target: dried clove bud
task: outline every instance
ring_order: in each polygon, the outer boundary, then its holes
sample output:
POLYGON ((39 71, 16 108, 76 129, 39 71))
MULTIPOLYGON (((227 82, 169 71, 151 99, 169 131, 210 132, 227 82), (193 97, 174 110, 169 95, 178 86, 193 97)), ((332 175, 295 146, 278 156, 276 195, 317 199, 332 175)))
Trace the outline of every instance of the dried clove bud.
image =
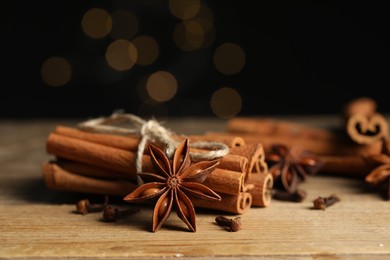
POLYGON ((108 222, 115 222, 121 217, 133 214, 139 211, 139 208, 136 208, 132 207, 125 210, 119 210, 118 208, 110 207, 112 206, 108 206, 104 209, 103 214, 103 219, 108 222))
POLYGON ((292 193, 285 191, 280 190, 276 190, 273 195, 273 198, 278 200, 287 201, 297 202, 301 202, 305 199, 307 195, 306 191, 305 191, 301 189, 297 189, 296 191, 292 193))
POLYGON ((104 201, 103 204, 91 204, 89 200, 87 199, 83 199, 77 202, 76 206, 77 212, 78 212, 83 215, 94 212, 102 212, 107 206, 109 201, 109 197, 107 195, 104 197, 104 201))
POLYGON ((217 216, 215 219, 216 223, 221 226, 225 227, 231 232, 235 232, 241 229, 241 217, 236 217, 232 219, 224 216, 217 216))
POLYGON ((328 207, 340 201, 340 198, 335 195, 332 195, 328 197, 319 197, 313 201, 313 208, 315 209, 319 209, 324 210, 328 207))

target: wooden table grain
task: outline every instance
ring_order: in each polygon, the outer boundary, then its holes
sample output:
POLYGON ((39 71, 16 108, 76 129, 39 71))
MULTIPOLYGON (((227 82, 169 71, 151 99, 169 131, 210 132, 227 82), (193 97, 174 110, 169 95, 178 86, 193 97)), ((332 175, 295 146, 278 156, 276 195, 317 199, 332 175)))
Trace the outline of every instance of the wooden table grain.
MULTIPOLYGON (((245 214, 241 215, 243 226, 239 232, 228 232, 215 224, 214 219, 221 212, 197 209, 197 233, 189 232, 176 214, 172 214, 164 226, 155 233, 150 232, 151 220, 151 209, 146 207, 137 213, 114 223, 103 222, 100 213, 82 215, 75 213, 75 203, 82 195, 49 190, 44 184, 41 175, 42 163, 53 158, 45 152, 45 143, 48 135, 57 124, 73 125, 79 121, 72 119, 56 119, 46 120, 0 120, 0 259, 123 259, 128 258, 145 259, 149 258, 180 259, 249 259, 260 258, 285 259, 289 258, 302 259, 384 259, 390 257, 390 202, 385 200, 374 190, 361 180, 334 176, 312 175, 300 186, 308 192, 308 197, 301 203, 284 202, 273 200, 268 208, 252 208, 245 214), (314 210, 312 201, 319 196, 327 196, 336 193, 342 201, 324 210, 314 210)), ((177 133, 200 134, 207 130, 220 131, 225 130, 225 121, 209 118, 169 118, 164 121, 166 126, 177 133)), ((331 116, 325 118, 317 117, 292 119, 312 124, 338 125, 338 120, 331 116)))

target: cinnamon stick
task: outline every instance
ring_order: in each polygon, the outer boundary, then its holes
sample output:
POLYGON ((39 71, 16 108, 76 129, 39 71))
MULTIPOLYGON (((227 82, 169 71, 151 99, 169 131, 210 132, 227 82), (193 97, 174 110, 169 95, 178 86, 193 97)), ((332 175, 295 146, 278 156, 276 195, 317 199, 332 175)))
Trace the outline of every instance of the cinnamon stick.
POLYGON ((237 214, 243 214, 247 212, 251 208, 252 204, 252 194, 248 192, 242 192, 237 195, 219 194, 221 197, 221 201, 217 202, 190 197, 192 202, 195 207, 211 209, 226 212, 237 214))
POLYGON ((86 131, 71 127, 63 126, 60 125, 55 128, 54 133, 61 134, 61 135, 83 140, 95 143, 130 151, 137 151, 140 139, 137 135, 131 136, 125 136, 108 134, 88 132, 86 131))
POLYGON ((293 138, 321 139, 330 140, 337 138, 333 132, 319 127, 313 127, 308 125, 280 119, 271 118, 249 117, 236 117, 229 120, 227 126, 227 131, 233 133, 237 135, 241 135, 242 133, 253 134, 260 136, 282 136, 280 135, 287 136, 293 138))
MULTIPOLYGON (((137 174, 135 167, 136 156, 135 153, 85 141, 53 133, 49 135, 47 143, 47 149, 48 153, 53 154, 59 157, 78 162, 103 168, 123 174, 125 178, 135 179, 137 174)), ((244 174, 240 167, 237 171, 229 170, 241 165, 234 160, 228 161, 225 160, 224 165, 229 169, 219 168, 215 169, 206 180, 209 184, 211 189, 229 194, 236 194, 242 190, 244 174)), ((153 164, 149 155, 142 155, 143 171, 148 172, 154 172, 153 164)), ((229 158, 238 158, 238 162, 242 162, 242 157, 236 157, 232 156, 229 158)), ((83 169, 72 169, 77 172, 83 169)))
POLYGON ((45 163, 42 168, 42 172, 43 178, 47 187, 54 190, 85 193, 98 194, 121 196, 125 195, 133 191, 137 186, 136 184, 128 181, 122 180, 106 180, 98 179, 90 177, 83 176, 72 173, 63 169, 55 163, 51 162, 52 163, 45 163))
POLYGON ((76 161, 69 160, 58 157, 55 163, 60 167, 65 170, 76 174, 85 176, 90 177, 102 179, 127 179, 135 182, 136 180, 135 176, 131 175, 127 175, 120 172, 107 169, 93 165, 88 164, 76 161))
POLYGON ((218 193, 223 193, 227 194, 236 195, 240 193, 243 189, 244 179, 244 172, 239 172, 223 169, 217 168, 213 170, 203 183, 205 185, 209 187, 214 191, 218 193))
POLYGON ((321 161, 322 165, 318 172, 320 174, 332 174, 342 176, 354 177, 359 178, 363 178, 373 169, 378 165, 375 161, 371 160, 369 156, 319 156, 319 160, 321 161))
MULTIPOLYGON (((140 140, 140 137, 137 135, 117 135, 100 133, 90 132, 76 128, 72 127, 62 126, 60 125, 56 127, 54 132, 63 135, 95 143, 102 144, 108 146, 131 151, 137 151, 140 140)), ((190 135, 188 137, 191 143, 198 141, 210 141, 223 143, 230 147, 235 147, 244 145, 244 141, 242 137, 236 136, 224 136, 218 137, 218 136, 211 138, 209 136, 199 135, 190 135)), ((179 141, 187 137, 177 135, 173 137, 179 141)))
MULTIPOLYGON (((137 172, 135 166, 136 158, 136 154, 132 152, 86 141, 53 133, 51 133, 48 138, 46 145, 46 149, 48 153, 67 159, 85 163, 120 172, 130 176, 136 177, 137 172)), ((153 169, 150 156, 144 155, 142 159, 143 170, 151 172, 153 169)))
MULTIPOLYGON (((108 146, 90 142, 62 135, 55 133, 51 133, 48 138, 46 145, 46 149, 48 153, 67 159, 81 162, 124 173, 135 178, 136 174, 135 161, 136 163, 136 152, 128 151, 108 146)), ((240 172, 245 172, 247 165, 247 159, 241 156, 233 155, 228 154, 221 159, 218 168, 227 169, 240 172)), ((149 155, 144 154, 142 158, 143 171, 149 172, 153 172, 153 166, 149 155)))
POLYGON ((201 141, 218 142, 226 144, 227 146, 231 148, 234 147, 240 147, 244 145, 245 145, 245 143, 244 139, 240 136, 233 136, 235 135, 229 136, 216 136, 212 137, 204 135, 190 135, 188 137, 191 142, 201 141))
POLYGON ((255 185, 254 186, 254 187, 248 191, 252 194, 252 204, 253 206, 262 207, 267 207, 270 205, 272 198, 272 192, 274 181, 273 183, 273 178, 271 173, 255 173, 257 174, 252 174, 251 177, 246 183, 255 185))
POLYGON ((359 144, 368 144, 379 141, 383 138, 386 138, 388 135, 388 123, 384 116, 377 111, 377 106, 376 101, 372 99, 367 97, 363 97, 352 100, 346 104, 343 110, 343 115, 345 119, 346 123, 346 132, 350 139, 355 142, 359 144))
POLYGON ((247 144, 237 147, 233 147, 230 149, 230 153, 235 155, 239 155, 244 157, 248 159, 248 168, 246 172, 245 179, 249 178, 251 173, 261 173, 263 169, 260 167, 262 167, 261 162, 264 161, 265 156, 263 147, 261 143, 249 143, 251 144, 247 144))
MULTIPOLYGON (((273 145, 277 144, 281 144, 290 147, 296 146, 301 148, 309 152, 319 155, 362 155, 375 154, 380 153, 382 145, 380 141, 367 144, 357 144, 352 142, 348 140, 339 139, 338 141, 332 141, 319 139, 299 138, 294 138, 289 136, 281 135, 273 135, 265 136, 253 134, 241 134, 242 137, 247 145, 254 143, 261 143, 265 151, 269 150, 273 145)), ((218 135, 235 135, 235 133, 223 132, 215 132, 211 131, 206 134, 213 136, 218 135)), ((388 140, 386 145, 390 147, 390 143, 388 140)))

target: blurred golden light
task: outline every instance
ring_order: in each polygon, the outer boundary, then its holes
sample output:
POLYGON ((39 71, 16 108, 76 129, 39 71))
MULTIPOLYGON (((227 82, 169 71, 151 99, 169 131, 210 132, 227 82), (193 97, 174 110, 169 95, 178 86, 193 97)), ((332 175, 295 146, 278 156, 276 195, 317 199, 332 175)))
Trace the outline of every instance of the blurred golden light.
POLYGON ((174 34, 174 39, 176 46, 185 51, 193 51, 198 49, 202 47, 205 40, 205 36, 203 28, 199 22, 195 20, 188 20, 178 24, 175 29, 174 34))
POLYGON ((43 64, 41 68, 41 76, 43 80, 46 84, 50 86, 57 87, 62 86, 68 83, 71 77, 72 72, 71 67, 68 61, 65 59, 61 57, 49 57, 43 64))
POLYGON ((136 37, 133 41, 133 43, 137 49, 138 53, 138 57, 137 64, 142 65, 147 65, 151 64, 158 58, 159 52, 159 46, 155 39, 151 37, 146 35, 136 37))
POLYGON ((214 15, 209 6, 202 4, 200 7, 200 9, 196 17, 198 18, 202 18, 208 20, 213 23, 214 21, 214 15))
POLYGON ((113 68, 120 71, 129 70, 134 66, 137 61, 137 50, 132 42, 125 40, 121 39, 113 42, 109 45, 106 51, 106 58, 109 65, 113 68))
POLYGON ((164 102, 169 100, 174 97, 177 91, 177 83, 176 79, 171 73, 164 71, 160 71, 153 73, 148 79, 146 83, 146 88, 148 93, 151 98, 159 102, 164 102))
POLYGON ((169 0, 169 8, 172 14, 178 18, 183 20, 190 19, 196 16, 198 13, 200 9, 200 0, 185 0, 187 1, 179 0, 169 0))
POLYGON ((112 28, 112 21, 111 17, 107 11, 103 9, 99 8, 92 8, 85 13, 82 19, 81 25, 83 30, 85 34, 92 38, 102 38, 108 35, 112 28))
POLYGON ((210 103, 211 108, 214 114, 218 117, 228 119, 226 118, 231 118, 235 116, 240 112, 241 108, 241 103, 242 103, 240 94, 236 90, 232 88, 226 87, 222 87, 213 93, 210 103))
POLYGON ((123 39, 132 40, 135 35, 136 35, 138 28, 138 23, 137 19, 133 13, 129 11, 125 10, 116 10, 111 14, 112 20, 112 29, 110 33, 110 36, 114 39, 123 39))
POLYGON ((212 21, 205 18, 199 17, 201 18, 195 18, 194 21, 195 21, 201 26, 204 33, 203 38, 204 36, 204 42, 203 40, 202 48, 208 47, 214 42, 215 38, 215 30, 212 21))
POLYGON ((216 49, 213 59, 215 65, 218 71, 222 73, 227 75, 231 75, 237 73, 244 67, 246 58, 244 52, 240 46, 236 44, 232 43, 224 43, 216 49))

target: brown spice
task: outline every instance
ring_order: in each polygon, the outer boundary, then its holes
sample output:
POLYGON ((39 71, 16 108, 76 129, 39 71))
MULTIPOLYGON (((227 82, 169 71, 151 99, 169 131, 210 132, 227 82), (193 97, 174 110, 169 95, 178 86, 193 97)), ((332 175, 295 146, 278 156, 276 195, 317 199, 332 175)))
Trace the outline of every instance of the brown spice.
POLYGON ((332 195, 328 197, 319 197, 313 201, 313 208, 316 209, 324 210, 328 207, 340 201, 340 198, 335 195, 332 195))
POLYGON ((185 139, 177 148, 173 157, 172 163, 164 152, 160 149, 152 144, 148 148, 157 173, 145 173, 143 172, 138 174, 145 183, 129 194, 123 199, 128 202, 143 202, 152 199, 158 199, 155 205, 153 215, 153 224, 152 231, 154 232, 161 227, 171 213, 173 206, 175 206, 178 215, 188 227, 191 231, 196 232, 196 218, 194 206, 188 195, 212 200, 220 201, 222 197, 202 183, 215 168, 220 160, 210 160, 193 163, 189 154, 189 140, 185 139))
POLYGON ((294 193, 297 189, 299 182, 306 180, 307 175, 316 173, 320 169, 321 165, 320 161, 313 155, 308 153, 305 151, 296 147, 292 147, 291 149, 284 145, 273 145, 266 157, 266 161, 269 166, 269 171, 273 176, 275 184, 275 188, 287 191, 287 192, 294 193))
POLYGON ((273 194, 273 199, 284 201, 301 202, 306 198, 307 194, 307 192, 301 189, 297 189, 296 191, 292 193, 285 191, 279 190, 275 190, 275 192, 273 194))
POLYGON ((119 219, 118 218, 130 215, 135 213, 139 211, 139 208, 132 207, 125 210, 121 210, 115 207, 109 206, 108 206, 104 209, 103 214, 103 219, 108 222, 115 222, 119 219))
POLYGON ((228 231, 232 232, 236 232, 241 229, 241 217, 230 218, 223 216, 217 216, 215 219, 216 223, 220 226, 226 227, 228 231))
POLYGON ((377 104, 375 100, 371 98, 367 97, 361 97, 352 100, 345 104, 343 109, 343 113, 345 120, 345 124, 346 132, 352 141, 358 144, 370 144, 379 141, 383 138, 387 138, 388 134, 388 123, 386 119, 382 114, 377 112, 377 104))
POLYGON ((89 200, 90 199, 83 199, 77 202, 76 206, 77 212, 78 212, 83 215, 90 213, 97 212, 102 212, 107 206, 109 201, 109 197, 105 195, 103 204, 91 204, 89 200))

